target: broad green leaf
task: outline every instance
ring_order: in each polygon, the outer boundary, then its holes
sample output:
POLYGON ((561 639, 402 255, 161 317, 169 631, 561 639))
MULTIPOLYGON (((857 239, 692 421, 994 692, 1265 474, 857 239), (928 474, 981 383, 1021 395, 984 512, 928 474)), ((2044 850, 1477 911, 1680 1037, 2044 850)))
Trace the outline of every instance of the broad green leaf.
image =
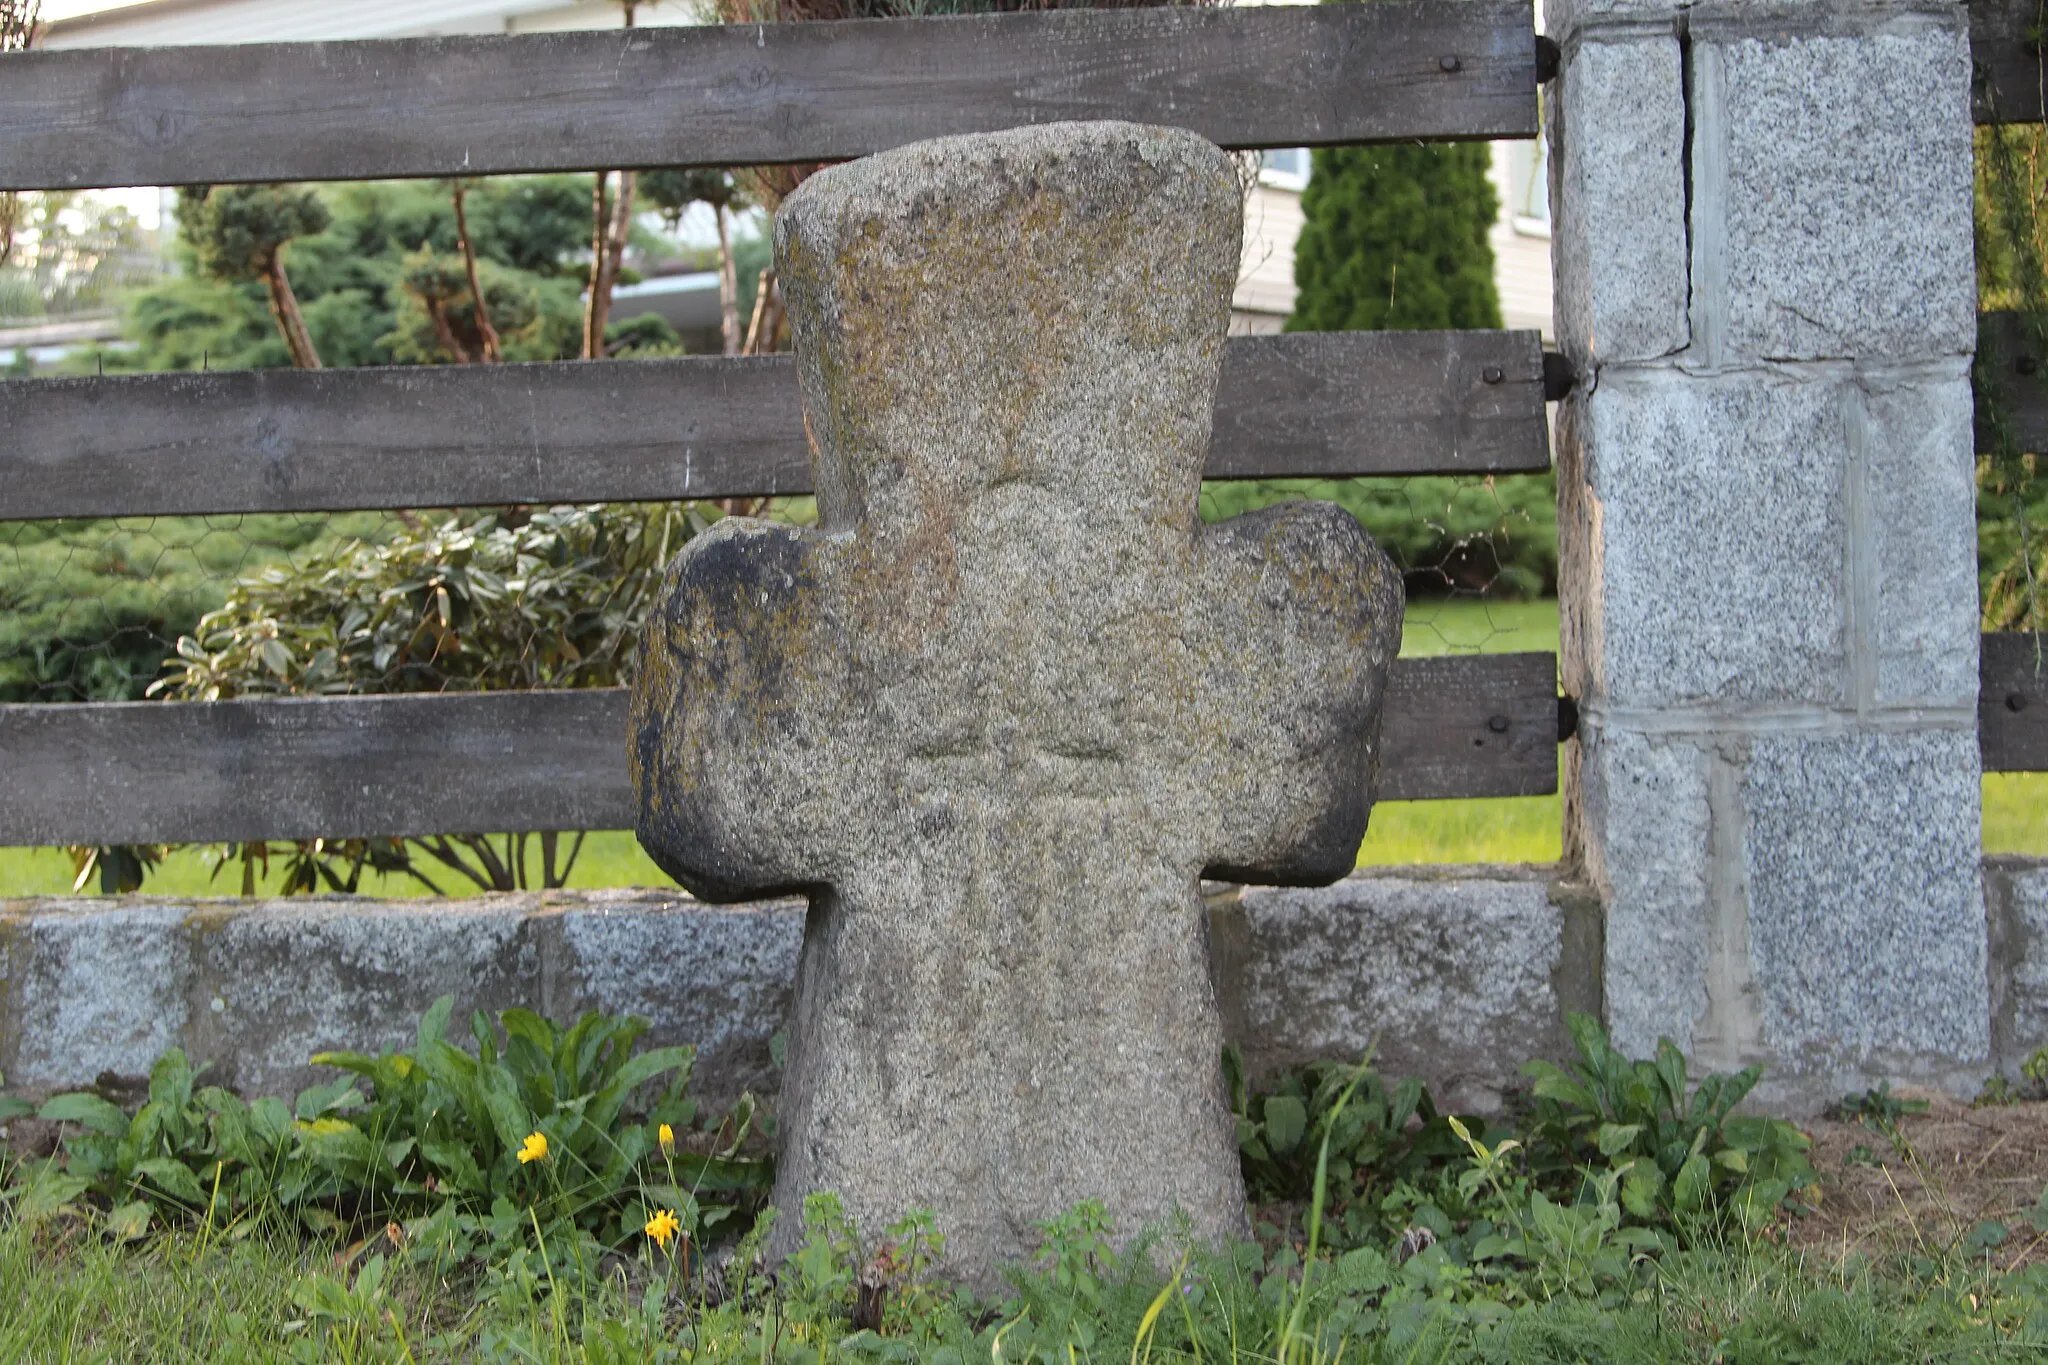
POLYGON ((1622 1205, 1633 1217, 1647 1222, 1656 1220, 1658 1214, 1657 1200, 1665 1185, 1661 1171, 1653 1164, 1639 1160, 1629 1168, 1623 1179, 1620 1197, 1622 1205))
POLYGON ((265 1097, 252 1102, 249 1107, 250 1125, 256 1135, 272 1148, 282 1144, 290 1133, 292 1116, 282 1101, 273 1097, 265 1097))
POLYGON ((330 1082, 307 1089, 298 1096, 294 1108, 295 1116, 302 1121, 311 1121, 331 1111, 354 1107, 360 1104, 362 1097, 355 1089, 355 1077, 344 1075, 330 1082))
POLYGON ((190 1102, 192 1094, 193 1071, 182 1049, 172 1047, 162 1055, 151 1070, 149 1092, 151 1101, 172 1110, 181 1110, 190 1102))
POLYGON ((1723 1148, 1714 1154, 1714 1161, 1725 1168, 1736 1173, 1746 1174, 1750 1168, 1747 1154, 1738 1148, 1723 1148))
POLYGON ((86 1192, 91 1183, 85 1178, 65 1173, 55 1159, 43 1162, 31 1170, 26 1178, 15 1185, 14 1215, 25 1223, 34 1224, 69 1210, 75 1201, 86 1192))
POLYGON ((378 1059, 360 1052, 332 1051, 314 1054, 310 1059, 310 1065, 339 1068, 368 1079, 375 1079, 378 1066, 378 1059))
POLYGON ((31 1116, 36 1112, 36 1106, 25 1100, 16 1097, 0 1096, 0 1124, 14 1119, 31 1116))
POLYGON ((46 1121, 76 1122, 95 1132, 118 1138, 127 1135, 130 1125, 130 1118, 118 1107, 99 1096, 86 1092, 76 1092, 54 1096, 43 1104, 37 1116, 46 1121))
POLYGON ((1276 1155, 1287 1155, 1299 1147, 1307 1125, 1306 1109, 1301 1100, 1288 1096, 1269 1096, 1264 1105, 1264 1119, 1267 1142, 1276 1155))
POLYGON ((1684 1161, 1673 1183, 1674 1206, 1681 1211, 1696 1211, 1704 1205, 1711 1185, 1711 1168, 1708 1159, 1701 1153, 1695 1152, 1684 1161))
POLYGON ((1631 1149, 1642 1130, 1641 1124, 1627 1124, 1602 1123, 1597 1130, 1597 1146, 1602 1156, 1611 1157, 1631 1149))
POLYGON ((1721 1134, 1724 1142, 1729 1146, 1752 1154, 1761 1152, 1767 1144, 1771 1134, 1771 1122, 1765 1118, 1749 1116, 1731 1116, 1721 1124, 1721 1134))
POLYGON ((207 1202, 207 1193, 196 1175, 181 1161, 165 1157, 138 1162, 134 1168, 137 1175, 146 1179, 166 1194, 193 1209, 204 1207, 207 1202))
POLYGON ((432 1045, 444 1040, 454 1001, 453 994, 437 998, 423 1016, 417 1031, 416 1050, 423 1053, 432 1045))
POLYGON ((424 1158, 440 1172, 444 1184, 452 1185, 456 1190, 468 1193, 483 1193, 487 1187, 487 1182, 470 1149, 464 1144, 446 1140, 429 1140, 421 1143, 421 1152, 424 1158))
POLYGON ((109 1234, 120 1241, 135 1241, 144 1236, 155 1213, 154 1206, 146 1200, 135 1200, 116 1207, 106 1215, 106 1227, 109 1234))
POLYGON ((533 1012, 522 1008, 512 1008, 501 1012, 500 1021, 508 1039, 526 1039, 539 1055, 552 1065, 554 1048, 557 1040, 553 1026, 533 1012))
POLYGON ((1686 1098, 1686 1064, 1682 1053, 1669 1038, 1660 1038, 1656 1049, 1655 1071, 1659 1079, 1664 1104, 1674 1113, 1682 1111, 1686 1098))
POLYGON ((696 1056, 696 1048, 688 1046, 656 1048, 631 1058, 620 1069, 611 1084, 619 1088, 621 1094, 629 1093, 639 1085, 672 1069, 691 1066, 696 1056))

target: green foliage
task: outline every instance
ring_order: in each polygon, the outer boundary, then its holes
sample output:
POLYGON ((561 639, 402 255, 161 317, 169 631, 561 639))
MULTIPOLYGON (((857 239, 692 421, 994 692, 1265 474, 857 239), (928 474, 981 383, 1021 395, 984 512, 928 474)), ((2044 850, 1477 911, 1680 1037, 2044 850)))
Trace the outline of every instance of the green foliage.
MULTIPOLYGON (((1396 1246, 1344 1246, 1322 1219, 1360 1104, 1363 1130, 1409 1128, 1427 1104, 1413 1086, 1376 1087, 1368 1068, 1322 1066, 1265 1096, 1239 1095, 1265 1143, 1315 1155, 1305 1242, 1203 1248, 1178 1229, 1116 1229, 1100 1205, 1085 1202, 1040 1226, 1040 1247, 998 1300, 976 1300, 936 1277, 942 1243, 920 1210, 865 1243, 831 1193, 807 1198, 795 1253, 768 1274, 769 1209, 717 1264, 700 1251, 766 1191, 766 1166, 740 1155, 750 1109, 706 1132, 683 1095, 687 1050, 634 1053, 642 1025, 592 1015, 565 1031, 518 1010, 470 1021, 476 1051, 451 1045, 443 1000, 405 1052, 324 1056, 345 1074, 286 1106, 201 1087, 178 1052, 154 1069, 149 1100, 133 1118, 95 1094, 60 1095, 41 1111, 68 1126, 64 1156, 0 1173, 0 1281, 32 1290, 0 1297, 0 1356, 394 1361, 509 1359, 579 1362, 966 1361, 1177 1361, 1317 1365, 1326 1361, 1813 1361, 2032 1358, 2048 1348, 2048 1272, 1995 1268, 2015 1229, 1986 1220, 1948 1252, 1932 1248, 1895 1267, 1788 1251, 1701 1216, 1654 1228, 1638 1220, 1625 1191, 1640 1156, 1616 1119, 1684 1125, 1669 1058, 1625 1064, 1582 1026, 1578 1062, 1538 1075, 1570 1082, 1549 1120, 1591 1143, 1570 1195, 1543 1174, 1557 1150, 1540 1121, 1520 1136, 1477 1136, 1463 1120, 1442 1121, 1457 1149, 1430 1163, 1456 1220, 1435 1237, 1412 1224, 1396 1246), (664 1245, 644 1230, 654 1212, 678 1212, 680 1232, 664 1245), (661 1087, 645 1117, 625 1113, 637 1086, 661 1087), (687 1135, 664 1153, 656 1126, 666 1118, 687 1135)), ((1707 1078, 1700 1132, 1744 1078, 1707 1078)), ((1266 1174, 1296 1192, 1301 1159, 1266 1174)), ((2048 1191, 2023 1224, 2048 1230, 2048 1191)), ((0 1122, 29 1108, 0 1100, 0 1122)))
POLYGON ((1760 1227, 1796 1207, 1796 1198, 1818 1179, 1807 1158, 1810 1141, 1789 1122, 1732 1113, 1762 1076, 1755 1066, 1733 1075, 1711 1075, 1689 1090, 1684 1058, 1669 1040, 1660 1040, 1655 1060, 1630 1060, 1612 1047, 1596 1018, 1575 1014, 1567 1020, 1579 1057, 1564 1068, 1541 1060, 1527 1065, 1536 1104, 1528 1138, 1532 1170, 1540 1177, 1603 1168, 1621 1179, 1620 1201, 1630 1216, 1648 1225, 1681 1227, 1687 1222, 1732 1215, 1745 1227, 1760 1227))
POLYGON ((179 188, 178 233, 200 275, 217 282, 239 282, 259 279, 273 268, 283 247, 295 239, 325 231, 333 218, 317 191, 292 185, 258 185, 214 187, 202 185, 179 188))
POLYGON ((1254 1203, 1302 1204, 1314 1198, 1321 1166, 1326 1200, 1326 1230, 1340 1246, 1384 1245, 1398 1237, 1406 1222, 1383 1202, 1403 1183, 1425 1183, 1463 1155, 1448 1119, 1438 1114, 1422 1082, 1411 1078, 1390 1082, 1375 1072, 1336 1062, 1313 1063, 1279 1076, 1269 1092, 1254 1092, 1247 1086, 1240 1058, 1233 1047, 1223 1056, 1248 1194, 1254 1203))
MULTIPOLYGON (((1304 224, 1295 249, 1296 301, 1288 331, 1499 328, 1501 319, 1488 234, 1498 211, 1483 143, 1318 149, 1301 202, 1304 224)), ((1215 520, 1287 496, 1310 496, 1336 502, 1352 512, 1402 569, 1414 596, 1465 590, 1528 598, 1556 591, 1556 488, 1551 475, 1473 481, 1440 477, 1212 484, 1204 492, 1204 515, 1215 520)))
POLYGON ((316 555, 338 538, 375 541, 396 524, 386 513, 326 517, 257 516, 0 523, 0 702, 138 700, 161 672, 174 641, 195 628, 202 615, 223 605, 229 580, 306 554, 316 555))
MULTIPOLYGON (((2010 419, 2013 383, 2041 381, 2015 379, 2014 360, 1997 336, 1981 335, 1972 374, 1979 429, 1990 434, 1977 466, 1980 587, 1985 630, 2048 629, 2048 543, 2041 531, 2048 523, 2048 482, 2040 478, 2039 453, 2025 449, 2010 419)), ((2042 209, 2048 202, 2048 133, 2039 125, 1991 125, 1977 129, 1975 215, 1980 309, 2009 309, 2019 314, 2025 342, 2037 357, 2048 353, 2048 232, 2042 209)))
MULTIPOLYGON (((451 360, 417 286, 459 277, 458 291, 426 289, 425 297, 447 298, 459 336, 475 337, 450 193, 444 183, 428 181, 352 183, 315 189, 271 186, 220 188, 181 201, 180 246, 191 272, 139 291, 129 303, 123 333, 137 349, 85 356, 90 367, 139 371, 258 368, 290 363, 256 274, 266 250, 288 240, 292 284, 319 355, 328 366, 442 363, 451 360)), ((586 175, 483 179, 468 190, 466 214, 488 304, 510 360, 568 359, 577 353, 581 326, 577 256, 588 249, 589 179, 586 175)))
POLYGON ((413 1049, 381 1054, 323 1053, 311 1060, 345 1074, 301 1093, 290 1107, 277 1098, 246 1102, 218 1086, 200 1086, 182 1050, 167 1052, 151 1072, 149 1099, 133 1116, 89 1091, 58 1095, 39 1107, 37 1117, 67 1124, 62 1155, 21 1168, 7 1193, 16 1217, 37 1222, 90 1206, 117 1239, 193 1222, 232 1236, 261 1214, 283 1212, 314 1232, 336 1235, 392 1224, 410 1224, 409 1243, 445 1264, 493 1256, 490 1248, 523 1243, 529 1224, 564 1256, 592 1261, 597 1250, 632 1242, 654 1209, 670 1209, 693 1240, 761 1199, 770 1178, 764 1161, 741 1154, 754 1122, 750 1099, 720 1134, 691 1145, 657 1143, 659 1124, 687 1131, 697 1112, 685 1095, 694 1050, 674 1047, 634 1053, 647 1022, 590 1013, 566 1030, 520 1008, 470 1019, 473 1052, 447 1039, 452 999, 444 996, 421 1020, 413 1049), (632 1108, 635 1096, 664 1081, 650 1105, 632 1108), (532 1160, 538 1134, 546 1155, 532 1160))
POLYGON ((1499 208, 1488 174, 1489 152, 1483 143, 1343 147, 1314 150, 1311 177, 1300 199, 1304 222, 1295 250, 1297 297, 1288 331, 1496 328, 1502 325, 1488 234, 1499 208))
POLYGON ((1337 503, 1355 516, 1401 569, 1410 597, 1482 592, 1491 598, 1532 598, 1555 594, 1557 578, 1556 495, 1553 474, 1467 479, 1436 476, 1402 478, 1308 479, 1214 482, 1204 484, 1201 507, 1204 520, 1216 521, 1290 498, 1310 498, 1337 503))
POLYGON ((1996 1073, 1987 1079, 1976 1103, 1980 1105, 1997 1105, 2048 1100, 2048 1046, 2034 1049, 2020 1066, 2021 1080, 2016 1084, 1996 1073))
POLYGON ((694 503, 543 508, 523 519, 494 513, 404 529, 383 542, 347 541, 308 558, 301 568, 272 567, 237 583, 223 606, 207 615, 177 645, 178 664, 154 690, 185 701, 256 695, 321 695, 607 686, 629 682, 633 639, 669 559, 706 521, 694 503))

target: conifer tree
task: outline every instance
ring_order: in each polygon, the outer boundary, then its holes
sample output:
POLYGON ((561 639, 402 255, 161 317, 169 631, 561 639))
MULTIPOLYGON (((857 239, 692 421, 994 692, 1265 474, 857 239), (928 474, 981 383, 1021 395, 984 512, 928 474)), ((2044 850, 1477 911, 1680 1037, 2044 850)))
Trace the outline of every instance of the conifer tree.
POLYGON ((1496 328, 1502 325, 1488 233, 1499 206, 1487 174, 1488 150, 1482 143, 1453 144, 1360 146, 1316 150, 1302 204, 1305 223, 1296 246, 1295 275, 1298 292, 1288 331, 1496 328))

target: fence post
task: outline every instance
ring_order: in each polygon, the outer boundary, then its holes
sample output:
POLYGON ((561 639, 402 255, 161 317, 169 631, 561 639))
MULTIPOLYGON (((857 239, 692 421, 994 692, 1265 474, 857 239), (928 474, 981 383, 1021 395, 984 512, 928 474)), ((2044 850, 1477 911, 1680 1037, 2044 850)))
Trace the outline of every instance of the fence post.
POLYGON ((1970 1088, 1986 1072, 1989 1052, 1976 719, 1978 637, 1969 359, 1974 341, 1970 60, 1963 7, 1928 3, 1677 4, 1669 0, 1546 0, 1564 63, 1549 93, 1559 337, 1582 377, 1561 415, 1558 445, 1565 685, 1580 701, 1579 739, 1567 749, 1567 858, 1599 891, 1605 910, 1605 1007, 1616 1041, 1640 1055, 1668 1035, 1704 1067, 1766 1063, 1769 1098, 1807 1107, 1886 1077, 1970 1088))

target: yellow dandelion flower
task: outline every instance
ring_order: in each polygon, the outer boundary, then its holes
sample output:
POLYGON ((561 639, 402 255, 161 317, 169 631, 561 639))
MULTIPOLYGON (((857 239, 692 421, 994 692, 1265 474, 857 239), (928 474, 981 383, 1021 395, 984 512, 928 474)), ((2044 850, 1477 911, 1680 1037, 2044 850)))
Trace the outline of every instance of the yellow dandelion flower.
POLYGON ((548 1140, 543 1133, 536 1131, 528 1135, 517 1154, 519 1161, 523 1164, 545 1159, 548 1152, 548 1140))
POLYGON ((659 1210, 644 1225, 645 1235, 651 1239, 665 1251, 670 1241, 680 1231, 681 1225, 679 1220, 673 1212, 668 1210, 659 1210))
POLYGON ((674 1134, 671 1126, 666 1123, 661 1123, 658 1129, 658 1140, 661 1151, 667 1156, 672 1156, 674 1149, 674 1134))

